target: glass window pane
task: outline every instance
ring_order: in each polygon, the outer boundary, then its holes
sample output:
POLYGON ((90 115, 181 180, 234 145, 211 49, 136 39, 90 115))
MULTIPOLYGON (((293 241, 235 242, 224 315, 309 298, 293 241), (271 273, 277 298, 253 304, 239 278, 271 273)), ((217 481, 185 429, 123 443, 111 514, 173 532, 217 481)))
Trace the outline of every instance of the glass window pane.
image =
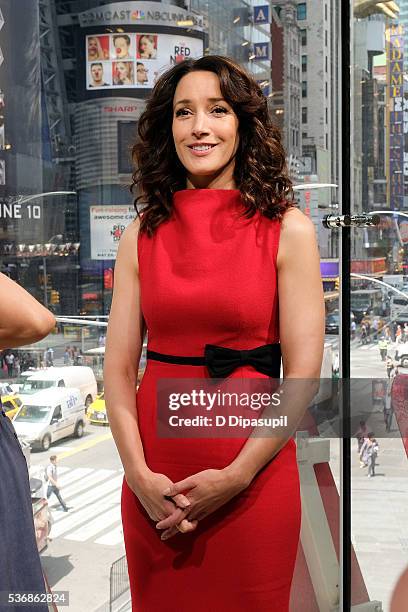
POLYGON ((307 19, 307 4, 302 2, 297 5, 297 18, 299 21, 307 19))
MULTIPOLYGON (((408 170, 404 165, 407 148, 407 128, 404 124, 404 104, 408 103, 406 47, 408 19, 407 2, 396 3, 352 3, 354 16, 352 46, 354 61, 352 76, 353 112, 352 122, 351 165, 354 182, 352 193, 352 214, 378 214, 378 226, 352 229, 351 246, 351 308, 352 312, 351 371, 352 379, 366 382, 369 407, 359 410, 355 417, 359 424, 357 439, 352 441, 352 537, 355 551, 369 598, 381 602, 384 610, 390 610, 393 589, 400 575, 407 566, 405 525, 399 519, 408 512, 408 476, 407 445, 403 436, 408 384, 405 354, 408 338, 408 289, 407 283, 408 255, 406 230, 408 205, 408 170), (386 556, 388 561, 387 570, 378 568, 386 556)), ((358 580, 354 578, 353 593, 359 590, 358 580)))

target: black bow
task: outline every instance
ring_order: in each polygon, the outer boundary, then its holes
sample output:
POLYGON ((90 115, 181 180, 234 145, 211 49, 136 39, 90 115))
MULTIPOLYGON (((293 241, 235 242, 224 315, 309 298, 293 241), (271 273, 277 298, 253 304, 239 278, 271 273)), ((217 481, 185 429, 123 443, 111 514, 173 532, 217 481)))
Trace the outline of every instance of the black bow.
POLYGON ((279 378, 281 357, 280 343, 263 345, 249 350, 237 350, 210 344, 205 345, 204 359, 211 378, 225 378, 238 367, 244 365, 250 365, 260 372, 274 378, 279 378))

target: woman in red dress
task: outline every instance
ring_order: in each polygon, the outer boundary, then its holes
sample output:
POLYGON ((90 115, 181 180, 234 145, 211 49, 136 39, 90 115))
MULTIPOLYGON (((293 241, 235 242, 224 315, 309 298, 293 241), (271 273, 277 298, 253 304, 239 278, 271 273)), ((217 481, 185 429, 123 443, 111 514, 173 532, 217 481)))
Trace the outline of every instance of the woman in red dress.
POLYGON ((262 379, 279 378, 282 353, 284 378, 317 379, 320 375, 324 334, 324 305, 318 253, 313 223, 294 204, 279 132, 269 121, 267 102, 255 80, 229 58, 208 56, 176 65, 159 78, 139 123, 139 139, 133 150, 136 167, 132 182, 146 208, 122 235, 116 264, 114 293, 107 336, 105 360, 105 396, 112 431, 123 465, 122 516, 133 612, 204 612, 209 608, 221 612, 287 612, 299 538, 301 509, 295 442, 291 436, 244 437, 161 437, 157 431, 158 419, 157 392, 161 379, 201 379, 245 380, 255 387, 262 379), (135 388, 143 338, 148 331, 147 367, 136 395, 135 388))

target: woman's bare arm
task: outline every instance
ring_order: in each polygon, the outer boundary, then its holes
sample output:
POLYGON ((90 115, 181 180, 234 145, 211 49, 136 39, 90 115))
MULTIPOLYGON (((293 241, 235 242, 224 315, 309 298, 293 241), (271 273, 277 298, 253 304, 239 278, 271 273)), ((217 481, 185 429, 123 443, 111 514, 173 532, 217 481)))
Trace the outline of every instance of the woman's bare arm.
POLYGON ((139 276, 137 250, 139 220, 135 220, 126 229, 121 238, 115 266, 113 298, 107 331, 104 367, 104 385, 106 406, 111 430, 123 464, 126 476, 130 478, 140 478, 147 469, 138 426, 136 406, 136 389, 138 368, 142 349, 144 333, 144 323, 140 305, 139 276))
POLYGON ((36 342, 47 336, 50 331, 55 327, 56 321, 54 315, 29 294, 26 290, 0 272, 0 349, 13 348, 36 342))
POLYGON ((281 388, 284 392, 278 412, 287 415, 290 425, 279 435, 278 428, 272 437, 250 437, 235 460, 228 466, 227 471, 251 481, 258 471, 272 459, 293 433, 304 412, 318 390, 318 380, 320 376, 324 345, 324 327, 325 317, 324 298, 321 278, 319 253, 313 224, 299 209, 290 209, 285 213, 282 223, 279 249, 277 258, 278 280, 280 339, 282 353, 284 382, 281 388), (288 379, 300 379, 295 382, 288 379))
MULTIPOLYGON (((173 482, 165 475, 151 471, 146 462, 138 425, 136 392, 137 374, 143 343, 145 327, 140 301, 139 268, 137 254, 137 246, 139 227, 139 219, 128 226, 121 238, 115 267, 114 288, 113 297, 107 332, 104 369, 104 384, 106 405, 111 429, 125 472, 126 481, 153 520, 158 520, 173 513, 174 503, 165 499, 160 491, 173 482)), ((189 503, 183 495, 177 495, 174 502, 187 507, 189 503)))

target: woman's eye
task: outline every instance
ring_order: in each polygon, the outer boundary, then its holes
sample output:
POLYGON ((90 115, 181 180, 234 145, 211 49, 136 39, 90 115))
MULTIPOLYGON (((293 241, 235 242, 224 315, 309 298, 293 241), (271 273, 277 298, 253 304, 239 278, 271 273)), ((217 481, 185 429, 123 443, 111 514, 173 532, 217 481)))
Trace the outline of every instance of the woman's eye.
POLYGON ((189 113, 188 112, 186 109, 178 109, 180 110, 176 111, 176 117, 180 116, 184 116, 189 113))
POLYGON ((228 112, 226 108, 222 107, 217 107, 213 109, 213 113, 215 111, 217 111, 216 115, 217 114, 227 113, 228 112))

